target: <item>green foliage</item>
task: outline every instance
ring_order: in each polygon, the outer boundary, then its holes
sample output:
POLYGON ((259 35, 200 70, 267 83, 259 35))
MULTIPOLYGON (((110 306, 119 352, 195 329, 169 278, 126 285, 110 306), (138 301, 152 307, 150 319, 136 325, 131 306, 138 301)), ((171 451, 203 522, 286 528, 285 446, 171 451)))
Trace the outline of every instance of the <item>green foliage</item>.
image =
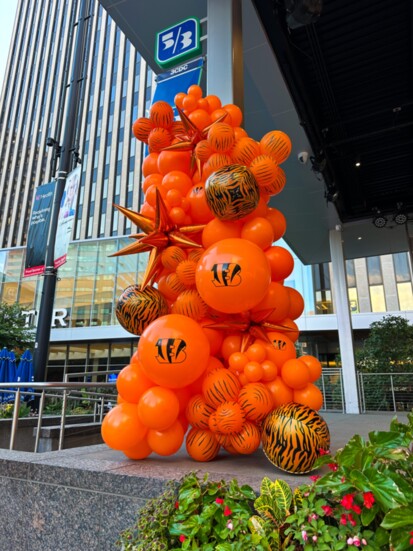
POLYGON ((9 350, 16 348, 21 349, 32 348, 35 340, 33 331, 25 326, 25 318, 22 307, 18 304, 12 304, 0 303, 0 349, 6 346, 9 350))
POLYGON ((405 424, 393 419, 389 431, 372 431, 367 441, 356 434, 333 458, 330 454, 320 455, 315 467, 329 466, 327 474, 311 476, 312 483, 302 485, 293 492, 285 481, 263 478, 258 498, 249 486, 239 487, 236 481, 209 482, 207 474, 202 481, 193 473, 188 474, 177 484, 169 484, 167 490, 158 498, 149 501, 140 512, 136 525, 122 533, 118 543, 126 551, 194 549, 209 551, 255 550, 260 551, 336 551, 359 548, 368 551, 403 551, 413 546, 413 411, 405 424))
MULTIPOLYGON (((10 403, 0 403, 0 418, 5 419, 13 417, 14 406, 14 402, 10 403)), ((26 417, 30 416, 32 412, 30 407, 26 403, 22 402, 19 408, 19 418, 26 417)))
POLYGON ((370 332, 369 337, 365 340, 363 349, 357 352, 356 357, 356 362, 358 370, 365 372, 382 372, 387 373, 413 371, 413 328, 404 317, 388 315, 384 317, 381 321, 375 322, 370 325, 370 332))

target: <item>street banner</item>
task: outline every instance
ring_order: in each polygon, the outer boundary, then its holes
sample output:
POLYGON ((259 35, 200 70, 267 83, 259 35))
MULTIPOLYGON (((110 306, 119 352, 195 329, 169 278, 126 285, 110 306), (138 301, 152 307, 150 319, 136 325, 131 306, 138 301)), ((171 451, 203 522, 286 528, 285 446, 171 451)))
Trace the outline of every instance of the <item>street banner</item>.
POLYGON ((69 243, 71 239, 76 211, 77 200, 81 173, 81 167, 79 166, 67 175, 65 186, 60 206, 56 234, 54 256, 54 267, 57 269, 66 262, 69 243))
POLYGON ((55 182, 49 182, 36 188, 28 232, 25 267, 23 277, 28 277, 36 275, 42 275, 45 271, 45 266, 46 252, 55 190, 55 182))

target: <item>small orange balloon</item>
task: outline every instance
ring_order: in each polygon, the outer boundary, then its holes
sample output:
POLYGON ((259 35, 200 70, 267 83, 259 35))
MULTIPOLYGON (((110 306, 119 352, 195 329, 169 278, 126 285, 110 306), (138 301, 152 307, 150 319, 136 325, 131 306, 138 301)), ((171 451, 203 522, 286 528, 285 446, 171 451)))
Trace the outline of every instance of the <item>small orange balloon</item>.
POLYGON ((208 95, 204 98, 207 100, 209 108, 210 113, 211 113, 216 110, 221 108, 221 101, 218 96, 214 95, 208 95))
POLYGON ((274 281, 282 281, 287 278, 292 272, 294 268, 294 260, 291 254, 288 250, 283 247, 277 246, 272 246, 265 251, 265 254, 270 264, 271 270, 271 279, 274 281))
POLYGON ((170 104, 164 101, 158 101, 151 105, 149 115, 154 127, 161 127, 167 129, 171 127, 174 119, 174 115, 173 110, 170 104))
POLYGON ((190 174, 191 170, 191 153, 187 151, 181 151, 165 150, 160 152, 158 157, 157 164, 157 168, 156 172, 159 172, 164 175, 168 174, 170 172, 175 170, 183 172, 186 174, 190 174))
POLYGON ((186 449, 189 456, 193 459, 200 462, 205 462, 213 460, 218 454, 220 447, 219 443, 212 432, 210 430, 193 428, 189 432, 186 438, 186 449))
POLYGON ((140 212, 141 215, 153 220, 155 219, 155 209, 150 205, 146 202, 144 202, 139 212, 140 212))
POLYGON ((314 410, 319 410, 323 405, 323 397, 322 393, 319 388, 312 383, 310 383, 302 389, 294 390, 294 402, 296 402, 307 406, 314 410))
POLYGON ((199 129, 202 130, 211 124, 211 117, 209 113, 203 109, 198 108, 194 110, 190 113, 188 118, 189 118, 192 123, 199 129))
POLYGON ((248 362, 249 361, 249 357, 244 353, 240 352, 234 352, 229 356, 228 360, 229 368, 232 372, 243 372, 245 366, 248 362))
POLYGON ((290 308, 288 317, 294 320, 300 317, 304 310, 304 300, 301 294, 295 289, 290 287, 286 287, 289 294, 290 300, 290 308))
POLYGON ((208 135, 208 141, 211 147, 215 152, 222 153, 226 153, 230 151, 234 144, 235 140, 235 135, 232 126, 228 124, 223 122, 219 122, 214 124, 209 130, 208 135))
POLYGON ((274 362, 279 370, 282 366, 287 360, 296 358, 296 352, 294 344, 287 336, 279 332, 275 331, 271 331, 267 333, 268 338, 272 343, 266 343, 267 354, 267 358, 274 362))
POLYGON ((177 190, 181 192, 185 196, 192 187, 192 181, 190 177, 184 172, 177 170, 172 170, 166 174, 163 178, 162 182, 162 186, 166 191, 173 190, 177 190))
POLYGON ((179 280, 187 287, 193 287, 195 284, 195 274, 197 263, 192 260, 187 259, 180 262, 176 268, 176 274, 179 280))
POLYGON ((239 127, 242 121, 243 116, 242 113, 241 109, 236 105, 232 104, 228 104, 223 106, 223 109, 229 114, 231 122, 232 127, 239 127))
POLYGON ((196 321, 198 321, 205 317, 208 307, 202 299, 196 289, 187 289, 178 295, 172 307, 171 312, 174 314, 179 314, 190 318, 196 321))
POLYGON ((255 178, 260 188, 265 188, 273 184, 277 177, 278 165, 274 162, 272 158, 266 155, 259 155, 253 159, 250 165, 250 169, 254 175, 255 178))
POLYGON ((275 130, 269 132, 263 136, 260 142, 261 148, 263 153, 273 158, 276 163, 282 163, 287 159, 291 152, 292 147, 290 138, 282 131, 275 130))
POLYGON ((246 355, 250 361, 255 361, 259 363, 263 362, 266 358, 266 349, 264 345, 259 342, 256 342, 251 345, 250 345, 246 351, 246 355))
POLYGON ((221 353, 223 358, 227 361, 232 353, 241 351, 241 346, 242 338, 240 334, 232 334, 234 335, 229 335, 224 338, 221 349, 221 353))
POLYGON ((173 424, 177 418, 179 413, 179 401, 176 395, 172 390, 158 386, 154 386, 146 391, 141 397, 138 404, 138 412, 139 418, 144 425, 150 429, 165 430, 173 424))
POLYGON ((143 192, 146 193, 148 189, 152 186, 158 187, 161 185, 163 176, 159 173, 156 172, 149 175, 145 178, 142 187, 143 192))
POLYGON ((160 152, 162 149, 171 145, 172 140, 172 136, 168 130, 164 128, 160 127, 156 127, 149 133, 148 138, 148 144, 150 152, 160 152))
POLYGON ((116 381, 117 390, 120 396, 127 402, 137 404, 143 393, 155 384, 144 374, 142 367, 139 363, 132 363, 124 367, 119 374, 116 381))
POLYGON ((315 357, 310 355, 304 355, 299 358, 299 360, 305 363, 309 371, 310 377, 310 382, 314 382, 321 377, 322 373, 322 365, 319 360, 315 357))
POLYGON ((144 459, 149 456, 152 452, 152 450, 147 442, 146 437, 136 446, 122 451, 129 459, 138 460, 144 459))
POLYGON ((170 427, 162 431, 152 429, 148 431, 147 438, 148 444, 155 453, 162 456, 168 456, 177 452, 183 444, 184 438, 184 431, 180 422, 177 419, 170 427))
POLYGON ((224 122, 228 124, 231 124, 230 116, 229 115, 227 111, 226 112, 223 108, 219 108, 209 112, 211 113, 211 118, 212 122, 218 121, 219 118, 221 122, 224 122))
POLYGON ((182 103, 183 108, 188 114, 197 109, 198 105, 198 99, 192 95, 186 95, 185 99, 184 97, 182 103))
POLYGON ((176 273, 171 273, 166 276, 159 277, 158 285, 158 289, 163 296, 167 299, 171 301, 175 301, 179 294, 186 290, 186 286, 180 282, 176 273))
POLYGON ((263 374, 263 370, 261 366, 261 363, 259 363, 255 361, 249 361, 244 367, 244 375, 250 383, 254 383, 260 381, 262 378, 263 374))
POLYGON ((191 188, 187 195, 190 205, 190 214, 194 223, 197 224, 205 224, 214 218, 214 215, 210 209, 207 202, 206 198, 204 185, 196 185, 191 188))
POLYGON ((278 374, 278 370, 276 365, 275 364, 275 363, 270 360, 266 360, 261 363, 261 364, 263 371, 262 381, 264 382, 268 382, 274 380, 278 374))
POLYGON ((113 449, 118 450, 122 450, 132 448, 138 445, 145 436, 148 428, 142 423, 138 415, 138 405, 125 402, 117 405, 108 412, 103 421, 101 429, 102 438, 107 445, 113 449))
POLYGON ((285 233, 287 225, 285 217, 282 212, 275 208, 268 208, 268 211, 266 217, 272 225, 274 233, 274 241, 276 241, 283 237, 285 233))
POLYGON ((218 241, 229 238, 237 238, 241 237, 241 226, 240 222, 236 221, 225 221, 214 218, 206 225, 202 233, 202 243, 204 248, 206 249, 218 241))
POLYGON ((310 381, 310 376, 309 371, 305 363, 298 359, 293 358, 286 361, 283 365, 281 369, 281 376, 284 382, 291 388, 295 390, 298 389, 302 389, 307 386, 310 381))
POLYGON ((184 210, 182 208, 178 207, 172 207, 169 212, 169 217, 170 219, 175 225, 180 226, 184 225, 186 220, 186 214, 184 210))
POLYGON ((235 141, 237 141, 242 138, 244 137, 248 137, 248 135, 246 131, 243 128, 239 127, 233 127, 233 129, 235 137, 235 141))
POLYGON ((175 95, 174 100, 175 105, 181 109, 183 109, 183 99, 188 95, 183 92, 180 92, 175 95))
POLYGON ((219 432, 223 434, 229 434, 239 432, 242 428, 244 424, 246 416, 244 411, 239 403, 235 401, 227 401, 218 406, 215 413, 216 425, 219 432))
POLYGON ((148 155, 147 155, 144 160, 142 166, 142 171, 143 175, 145 178, 151 174, 157 173, 161 171, 158 170, 158 162, 159 154, 155 152, 153 152, 148 155))
POLYGON ((148 138, 149 134, 154 127, 152 122, 149 118, 141 117, 134 121, 132 128, 132 131, 134 135, 138 140, 148 144, 148 138))
POLYGON ((202 97, 203 93, 202 89, 199 85, 193 84, 194 85, 190 85, 187 90, 187 94, 194 96, 197 100, 200 100, 202 97))
POLYGON ((213 153, 214 152, 210 144, 207 140, 202 140, 196 145, 195 150, 195 154, 196 158, 200 160, 202 162, 206 162, 213 153))
POLYGON ((166 191, 161 187, 163 186, 151 185, 147 190, 145 195, 145 199, 148 204, 155 209, 156 206, 157 196, 158 191, 164 200, 166 196, 166 191))
POLYGON ((281 377, 276 377, 275 379, 269 382, 265 383, 272 396, 273 403, 275 408, 279 406, 293 401, 293 389, 292 389, 286 385, 281 377))
POLYGON ((269 196, 273 196, 279 194, 284 188, 286 184, 286 175, 284 171, 281 167, 277 166, 276 176, 270 183, 260 186, 261 193, 265 193, 269 196))
POLYGON ((245 222, 242 228, 241 234, 241 238, 246 239, 258 245, 262 249, 264 250, 271 246, 274 240, 274 233, 273 228, 271 224, 266 218, 262 217, 257 217, 252 219, 245 222))

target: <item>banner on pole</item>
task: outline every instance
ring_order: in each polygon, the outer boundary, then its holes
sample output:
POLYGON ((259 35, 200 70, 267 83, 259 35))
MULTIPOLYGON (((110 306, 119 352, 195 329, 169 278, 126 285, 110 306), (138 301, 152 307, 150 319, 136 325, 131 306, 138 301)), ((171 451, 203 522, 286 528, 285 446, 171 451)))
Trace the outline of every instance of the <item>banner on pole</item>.
POLYGON ((27 277, 44 274, 45 270, 46 251, 53 205, 55 189, 55 182, 49 182, 36 188, 32 209, 28 232, 25 267, 23 277, 27 277))
POLYGON ((57 269, 66 262, 69 243, 71 239, 76 209, 79 186, 81 174, 81 167, 79 166, 68 174, 66 178, 65 187, 60 206, 56 235, 54 255, 54 267, 57 269))

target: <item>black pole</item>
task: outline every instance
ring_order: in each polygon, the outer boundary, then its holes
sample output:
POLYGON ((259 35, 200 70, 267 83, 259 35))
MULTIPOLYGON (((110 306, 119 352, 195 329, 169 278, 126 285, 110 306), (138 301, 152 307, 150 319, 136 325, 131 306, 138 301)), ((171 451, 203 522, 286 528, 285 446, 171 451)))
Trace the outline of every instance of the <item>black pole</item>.
POLYGON ((35 344, 33 357, 34 377, 35 382, 43 382, 45 378, 52 319, 57 276, 57 271, 54 267, 54 250, 60 205, 64 190, 66 178, 73 166, 73 162, 77 160, 77 153, 75 142, 77 129, 76 124, 83 79, 84 61, 89 25, 89 12, 90 0, 81 0, 81 2, 71 75, 67 108, 64 134, 60 145, 55 142, 54 146, 59 149, 60 158, 52 214, 46 257, 46 265, 37 324, 35 344))

